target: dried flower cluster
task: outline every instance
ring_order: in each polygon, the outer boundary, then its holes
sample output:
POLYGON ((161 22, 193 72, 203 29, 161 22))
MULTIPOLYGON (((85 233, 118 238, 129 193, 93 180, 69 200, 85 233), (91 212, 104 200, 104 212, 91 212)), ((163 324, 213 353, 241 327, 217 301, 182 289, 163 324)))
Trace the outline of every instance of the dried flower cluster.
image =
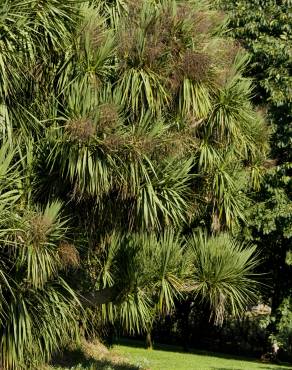
POLYGON ((167 86, 172 93, 176 94, 182 83, 185 77, 195 82, 203 82, 207 80, 212 76, 210 72, 212 67, 211 57, 205 53, 200 53, 193 51, 187 51, 181 58, 181 59, 176 61, 168 77, 167 86))
POLYGON ((92 120, 93 119, 87 118, 78 118, 80 119, 76 119, 68 121, 65 127, 65 130, 72 141, 85 142, 89 141, 95 134, 96 132, 96 126, 92 120))
POLYGON ((114 134, 109 134, 103 139, 103 143, 106 148, 110 150, 115 151, 121 150, 122 146, 123 148, 126 142, 125 138, 124 138, 120 135, 116 134, 112 133, 114 134))
POLYGON ((110 132, 116 125, 119 119, 118 107, 114 104, 110 103, 102 104, 99 108, 99 115, 98 130, 104 132, 110 132))
POLYGON ((62 264, 65 267, 75 267, 79 266, 80 262, 80 257, 78 252, 75 246, 66 242, 62 242, 64 243, 61 243, 58 249, 58 254, 62 264))
POLYGON ((164 43, 159 40, 154 40, 153 36, 153 40, 149 39, 146 46, 145 45, 144 54, 144 63, 153 70, 155 71, 159 65, 158 61, 165 55, 166 51, 166 47, 164 43))
POLYGON ((31 218, 30 223, 31 236, 34 244, 38 245, 43 243, 46 242, 47 238, 47 234, 50 229, 52 226, 52 220, 47 217, 43 215, 39 214, 31 218))
POLYGON ((193 81, 200 82, 206 80, 209 71, 211 66, 211 58, 207 54, 189 51, 184 54, 181 62, 180 69, 183 75, 187 78, 193 81))
POLYGON ((127 4, 129 17, 132 18, 136 18, 138 17, 143 6, 143 1, 141 0, 127 0, 126 2, 127 4))

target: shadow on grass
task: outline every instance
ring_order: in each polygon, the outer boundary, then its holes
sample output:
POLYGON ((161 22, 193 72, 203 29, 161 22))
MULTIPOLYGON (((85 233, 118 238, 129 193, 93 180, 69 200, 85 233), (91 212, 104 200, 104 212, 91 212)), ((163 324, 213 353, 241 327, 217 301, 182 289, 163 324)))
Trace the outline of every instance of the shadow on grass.
MULTIPOLYGON (((257 358, 240 356, 216 352, 211 352, 203 350, 190 349, 187 351, 184 350, 183 347, 173 345, 163 344, 155 344, 154 342, 153 349, 155 350, 166 351, 187 354, 191 354, 212 357, 220 358, 230 360, 237 360, 241 361, 257 363, 263 366, 263 370, 285 370, 292 369, 291 364, 285 363, 276 364, 270 363, 264 363, 258 360, 257 358)), ((127 339, 123 338, 118 341, 114 344, 126 346, 136 348, 145 348, 145 342, 137 340, 131 339, 127 339)), ((230 368, 221 368, 213 367, 212 370, 230 370, 230 368)), ((234 370, 240 370, 238 369, 231 369, 234 370)))
POLYGON ((121 362, 121 363, 112 362, 110 359, 100 359, 100 360, 92 358, 86 356, 81 349, 77 349, 73 350, 68 350, 64 351, 61 355, 55 356, 52 360, 50 365, 54 368, 59 369, 65 369, 88 370, 138 370, 141 368, 134 365, 129 364, 121 362))

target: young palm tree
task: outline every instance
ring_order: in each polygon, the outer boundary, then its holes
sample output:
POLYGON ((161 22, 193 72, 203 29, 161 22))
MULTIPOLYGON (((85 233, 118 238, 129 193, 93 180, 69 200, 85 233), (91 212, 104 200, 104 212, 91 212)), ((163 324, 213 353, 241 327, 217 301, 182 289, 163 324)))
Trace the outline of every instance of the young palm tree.
POLYGON ((180 236, 166 230, 159 238, 153 234, 130 234, 122 236, 115 234, 107 238, 108 245, 103 245, 103 252, 95 263, 92 259, 88 269, 91 274, 94 270, 98 273, 95 292, 91 291, 87 296, 89 303, 101 303, 102 317, 104 321, 120 322, 122 329, 129 332, 140 332, 147 329, 151 324, 155 312, 162 314, 169 313, 174 307, 175 298, 179 296, 188 289, 188 280, 190 276, 191 267, 188 262, 180 236))
POLYGON ((254 246, 246 246, 234 240, 227 234, 222 234, 218 236, 208 237, 206 233, 200 232, 191 236, 188 240, 188 244, 191 251, 194 267, 194 293, 202 302, 207 304, 215 324, 221 325, 227 314, 236 316, 243 312, 249 304, 257 300, 258 288, 258 284, 254 270, 260 263, 254 246))
POLYGON ((166 231, 158 237, 153 234, 130 234, 124 237, 117 234, 108 236, 99 253, 99 257, 94 253, 88 265, 88 274, 96 276, 95 288, 90 290, 86 296, 85 304, 100 305, 99 314, 103 323, 110 322, 124 331, 132 333, 150 332, 155 317, 171 313, 175 307, 175 301, 187 297, 198 304, 204 305, 210 313, 210 318, 217 325, 221 325, 228 315, 238 316, 244 312, 249 304, 257 300, 259 284, 256 279, 255 269, 259 263, 259 259, 254 247, 238 243, 227 234, 209 237, 207 232, 197 232, 186 238, 172 232, 166 231))

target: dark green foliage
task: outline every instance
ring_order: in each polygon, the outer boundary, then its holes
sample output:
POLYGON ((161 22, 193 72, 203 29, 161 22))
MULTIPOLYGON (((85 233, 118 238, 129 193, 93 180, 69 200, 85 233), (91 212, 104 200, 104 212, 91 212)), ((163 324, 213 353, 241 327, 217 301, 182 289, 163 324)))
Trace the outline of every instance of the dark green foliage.
MULTIPOLYGON (((237 1, 229 0, 220 2, 220 6, 230 14, 230 32, 250 52, 251 62, 247 75, 252 76, 256 84, 256 93, 254 100, 262 109, 266 110, 270 124, 274 131, 271 140, 271 155, 273 160, 267 161, 266 166, 268 170, 264 183, 260 192, 253 197, 253 203, 247 212, 248 226, 245 230, 246 237, 257 244, 263 252, 264 259, 262 270, 269 273, 270 279, 271 291, 266 294, 267 299, 272 299, 272 305, 275 310, 286 296, 291 296, 292 290, 291 267, 285 262, 289 262, 289 252, 291 248, 292 212, 292 184, 291 180, 292 126, 292 59, 291 55, 292 35, 292 5, 290 1, 237 1)), ((274 332, 280 330, 280 337, 289 328, 285 326, 284 316, 276 326, 270 325, 274 332)), ((286 307, 287 299, 280 307, 286 307)))
POLYGON ((272 338, 279 343, 285 352, 292 356, 292 300, 290 296, 289 298, 285 298, 279 307, 277 311, 277 334, 272 338))
MULTIPOLYGON (((252 58, 249 73, 257 81, 257 98, 263 105, 270 104, 273 111, 274 107, 281 107, 285 109, 281 113, 282 118, 291 116, 291 109, 286 111, 285 108, 291 106, 292 93, 291 88, 291 38, 292 34, 291 3, 289 0, 273 1, 259 0, 247 1, 243 0, 237 1, 230 0, 220 3, 221 7, 229 13, 230 17, 230 25, 232 34, 242 42, 243 46, 249 50, 252 58)), ((281 127, 279 122, 274 122, 281 127)))

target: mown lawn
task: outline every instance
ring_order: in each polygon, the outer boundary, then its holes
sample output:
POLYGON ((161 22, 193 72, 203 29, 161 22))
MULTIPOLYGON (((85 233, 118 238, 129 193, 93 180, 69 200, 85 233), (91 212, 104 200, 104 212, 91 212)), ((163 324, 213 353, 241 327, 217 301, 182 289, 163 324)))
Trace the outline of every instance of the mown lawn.
POLYGON ((203 370, 255 370, 259 369, 272 370, 283 370, 292 369, 292 366, 278 365, 265 364, 255 361, 238 359, 223 355, 210 353, 202 354, 175 352, 169 351, 169 347, 167 350, 148 350, 136 347, 131 347, 122 345, 115 347, 115 351, 131 360, 131 363, 138 365, 147 369, 156 370, 186 370, 190 369, 203 370))
POLYGON ((159 349, 149 350, 133 345, 116 345, 106 354, 99 356, 98 352, 91 349, 89 354, 84 355, 81 351, 76 353, 76 350, 71 356, 67 354, 67 359, 70 362, 58 363, 48 369, 55 369, 62 370, 66 369, 75 370, 170 370, 258 370, 285 370, 292 369, 292 366, 284 364, 275 365, 262 363, 258 361, 233 357, 225 355, 207 352, 193 353, 187 353, 179 352, 175 347, 165 346, 159 346, 159 349))

